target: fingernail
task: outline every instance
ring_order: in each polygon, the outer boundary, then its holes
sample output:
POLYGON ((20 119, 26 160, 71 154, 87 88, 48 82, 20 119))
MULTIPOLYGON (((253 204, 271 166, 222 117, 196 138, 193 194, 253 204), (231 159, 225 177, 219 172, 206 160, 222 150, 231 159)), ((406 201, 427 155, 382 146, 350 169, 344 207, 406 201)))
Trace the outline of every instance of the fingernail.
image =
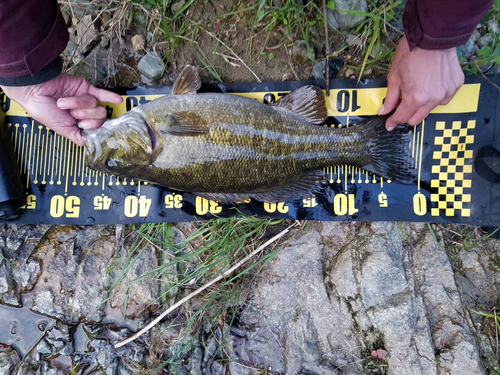
POLYGON ((386 127, 387 131, 391 131, 396 127, 386 127))
POLYGON ((382 114, 384 110, 384 105, 382 105, 382 106, 378 111, 378 115, 382 114))
POLYGON ((60 109, 67 109, 69 104, 67 100, 65 99, 58 99, 57 104, 60 109))

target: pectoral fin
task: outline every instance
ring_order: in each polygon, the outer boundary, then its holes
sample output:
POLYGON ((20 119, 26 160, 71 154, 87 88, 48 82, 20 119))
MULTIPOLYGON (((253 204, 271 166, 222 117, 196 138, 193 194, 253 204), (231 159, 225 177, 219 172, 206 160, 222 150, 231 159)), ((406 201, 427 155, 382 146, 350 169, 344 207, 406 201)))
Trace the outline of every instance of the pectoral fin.
POLYGON ((263 202, 274 203, 292 201, 310 196, 322 187, 318 184, 324 177, 324 170, 319 170, 317 171, 312 171, 305 174, 299 179, 288 184, 281 188, 261 193, 243 193, 239 194, 225 193, 199 193, 198 195, 223 204, 236 204, 248 199, 252 199, 263 202))
POLYGON ((201 87, 201 82, 198 71, 195 67, 188 65, 183 68, 183 69, 173 85, 172 92, 173 95, 196 94, 197 90, 201 87))
POLYGON ((158 126, 158 129, 160 132, 167 133, 174 135, 189 136, 196 136, 200 135, 207 134, 209 130, 206 122, 202 117, 195 113, 189 112, 177 112, 179 113, 171 114, 167 115, 166 120, 162 125, 158 126))
POLYGON ((304 86, 290 93, 281 99, 274 103, 272 105, 280 109, 289 110, 296 114, 303 116, 305 120, 316 124, 320 124, 325 121, 328 116, 324 92, 319 87, 310 85, 308 86, 304 86))

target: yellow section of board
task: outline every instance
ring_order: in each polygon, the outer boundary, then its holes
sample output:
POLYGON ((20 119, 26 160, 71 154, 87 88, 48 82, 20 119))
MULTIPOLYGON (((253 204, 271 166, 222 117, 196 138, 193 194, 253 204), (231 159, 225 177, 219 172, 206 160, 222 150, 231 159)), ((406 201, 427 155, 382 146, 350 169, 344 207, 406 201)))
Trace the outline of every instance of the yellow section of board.
MULTIPOLYGON (((364 89, 334 89, 330 90, 330 95, 327 99, 327 104, 329 116, 365 116, 376 115, 378 110, 381 106, 387 92, 387 88, 366 88, 364 89)), ((468 113, 477 111, 480 88, 481 84, 468 84, 463 86, 448 105, 444 106, 439 106, 430 113, 468 113)), ((124 96, 124 102, 120 104, 107 104, 106 107, 111 117, 115 118, 120 116, 133 107, 161 97, 163 95, 139 95, 135 96, 124 96)), ((271 95, 276 99, 288 92, 284 91, 282 92, 260 92, 236 94, 262 101, 266 95, 271 95)), ((28 116, 22 107, 11 100, 6 116, 28 116)))
POLYGON ((471 180, 467 177, 472 171, 472 166, 470 163, 473 157, 473 152, 470 146, 474 143, 474 137, 473 133, 476 124, 476 120, 470 120, 466 122, 458 121, 440 121, 436 122, 436 129, 439 135, 435 137, 435 144, 439 149, 433 153, 433 158, 440 164, 432 166, 433 177, 438 176, 431 180, 431 188, 436 189, 436 193, 431 194, 431 200, 432 204, 431 213, 432 216, 439 216, 444 213, 445 216, 455 216, 470 217, 470 209, 467 204, 471 202, 471 194, 467 192, 471 185, 471 180))

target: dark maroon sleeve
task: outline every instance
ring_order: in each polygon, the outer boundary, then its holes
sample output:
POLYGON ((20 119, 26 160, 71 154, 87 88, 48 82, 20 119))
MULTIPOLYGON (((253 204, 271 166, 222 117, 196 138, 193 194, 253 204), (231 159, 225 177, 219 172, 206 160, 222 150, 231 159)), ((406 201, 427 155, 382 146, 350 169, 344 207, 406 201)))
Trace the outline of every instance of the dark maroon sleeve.
POLYGON ((493 4, 493 0, 408 0, 404 14, 404 24, 405 34, 411 51, 417 46, 424 49, 444 49, 458 46, 467 42, 482 17, 486 14, 493 4))
POLYGON ((36 76, 46 67, 54 63, 65 48, 69 37, 65 23, 56 0, 0 0, 0 78, 8 79, 25 76, 36 76))

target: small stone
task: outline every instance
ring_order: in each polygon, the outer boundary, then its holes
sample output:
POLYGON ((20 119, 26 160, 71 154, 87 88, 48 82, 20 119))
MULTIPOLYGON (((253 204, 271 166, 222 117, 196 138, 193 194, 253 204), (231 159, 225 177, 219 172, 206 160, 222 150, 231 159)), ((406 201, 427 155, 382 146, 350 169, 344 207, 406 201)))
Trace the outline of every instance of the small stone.
POLYGON ((148 78, 154 80, 161 78, 164 70, 164 65, 161 59, 157 53, 153 52, 149 52, 143 57, 142 57, 138 64, 138 68, 141 73, 148 78))
POLYGON ((307 44, 305 40, 298 40, 296 41, 295 41, 291 50, 290 53, 295 63, 299 64, 300 65, 305 63, 308 61, 309 57, 307 46, 307 44))
POLYGON ((148 31, 146 35, 146 43, 148 43, 148 44, 152 42, 154 34, 153 36, 153 33, 150 31, 148 31))
POLYGON ((101 39, 100 44, 101 47, 105 49, 109 48, 110 44, 110 40, 109 37, 105 36, 104 35, 101 39))
POLYGON ((346 78, 347 77, 350 77, 354 75, 354 73, 353 69, 349 68, 345 73, 346 78))
POLYGON ((186 3, 186 1, 184 0, 179 0, 172 4, 171 9, 172 14, 175 15, 179 12, 180 12, 182 8, 183 8, 186 3))
POLYGON ((498 20, 492 19, 490 19, 487 23, 488 31, 489 29, 490 33, 497 34, 500 32, 500 26, 498 22, 498 20))
MULTIPOLYGON (((341 29, 346 30, 354 28, 361 24, 366 18, 365 15, 349 13, 335 10, 335 11, 328 9, 327 14, 327 20, 330 27, 336 29, 341 29)), ((366 0, 336 0, 335 5, 336 9, 357 11, 366 12, 368 11, 368 6, 366 0)))
MULTIPOLYGON (((333 57, 335 58, 330 58, 329 63, 329 78, 334 79, 338 74, 344 63, 344 62, 342 57, 333 57)), ((326 73, 326 61, 321 61, 315 65, 312 71, 312 74, 316 79, 321 80, 325 79, 326 73)))
POLYGON ((469 40, 471 40, 474 44, 481 36, 481 35, 480 31, 476 29, 472 34, 469 40))
POLYGON ((90 52, 95 45, 99 42, 100 38, 98 31, 99 28, 96 21, 93 20, 91 15, 87 15, 82 18, 82 20, 78 23, 77 27, 78 43, 82 54, 86 55, 90 52))
POLYGON ((143 35, 139 34, 135 35, 131 38, 131 40, 132 46, 135 53, 135 54, 139 54, 143 53, 144 49, 145 49, 146 41, 143 35))
POLYGON ((477 43, 480 48, 481 48, 487 45, 491 45, 493 43, 494 39, 494 38, 491 34, 487 33, 478 39, 477 43))
POLYGON ((101 14, 101 19, 104 27, 106 27, 111 20, 112 20, 112 16, 110 12, 105 12, 101 14))
POLYGON ((64 21, 67 27, 70 27, 72 24, 72 17, 70 13, 65 10, 61 12, 64 19, 64 21))

